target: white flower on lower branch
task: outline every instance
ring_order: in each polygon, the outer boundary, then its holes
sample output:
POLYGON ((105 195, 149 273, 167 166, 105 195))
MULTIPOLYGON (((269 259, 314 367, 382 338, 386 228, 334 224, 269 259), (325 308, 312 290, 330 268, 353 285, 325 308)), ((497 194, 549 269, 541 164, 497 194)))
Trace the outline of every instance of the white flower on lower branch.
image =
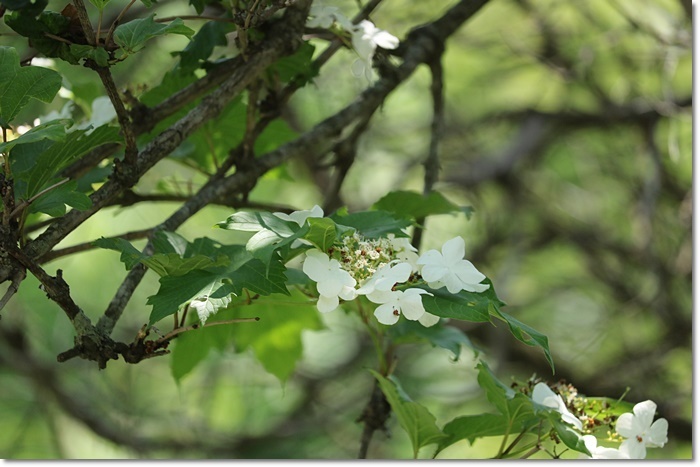
POLYGON ((626 439, 620 447, 620 451, 625 453, 632 459, 644 459, 646 456, 646 447, 663 447, 668 440, 667 436, 668 426, 667 419, 661 418, 653 422, 657 405, 653 401, 649 400, 637 404, 633 408, 633 413, 627 413, 620 415, 616 422, 616 429, 617 433, 626 439))

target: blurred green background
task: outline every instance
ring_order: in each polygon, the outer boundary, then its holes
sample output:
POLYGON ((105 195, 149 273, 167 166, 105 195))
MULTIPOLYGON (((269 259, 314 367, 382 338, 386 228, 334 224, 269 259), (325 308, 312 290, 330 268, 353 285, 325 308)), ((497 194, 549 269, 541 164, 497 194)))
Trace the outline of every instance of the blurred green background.
MULTIPOLYGON (((503 325, 456 323, 482 349, 491 368, 505 381, 537 375, 553 382, 563 377, 585 395, 619 397, 635 403, 651 398, 670 425, 668 446, 648 451, 648 459, 692 459, 692 278, 691 19, 689 0, 492 0, 449 41, 443 61, 445 76, 445 127, 440 149, 442 172, 436 189, 455 202, 475 208, 472 218, 445 215, 429 218, 421 249, 436 248, 457 234, 467 239, 467 257, 492 280, 509 313, 548 336, 557 371, 553 377, 542 354, 515 341, 503 325)), ((262 368, 251 353, 214 352, 177 386, 171 374, 169 355, 133 365, 112 361, 103 372, 87 361, 56 362, 56 355, 72 346, 73 330, 64 315, 38 288, 38 282, 30 277, 3 312, 0 327, 22 326, 26 342, 9 344, 20 337, 6 332, 0 353, 0 458, 356 458, 362 427, 356 421, 369 397, 372 379, 367 369, 376 368, 371 344, 355 316, 338 311, 324 316, 325 329, 303 334, 304 355, 293 377, 284 385, 262 368)), ((432 115, 429 71, 423 66, 390 97, 373 119, 341 190, 340 201, 352 211, 366 209, 391 190, 422 190, 432 115)), ((407 393, 435 413, 439 427, 459 414, 482 413, 485 400, 476 382, 473 354, 465 348, 458 362, 446 350, 414 345, 400 348, 397 373, 407 393)), ((368 83, 350 74, 354 54, 343 49, 321 71, 321 75, 294 96, 284 120, 299 133, 350 103, 368 83)), ((62 269, 75 300, 94 321, 100 317, 126 273, 115 252, 95 249, 48 263, 48 270, 62 269)), ((252 201, 303 210, 324 202, 332 177, 309 156, 265 176, 250 195, 252 201)), ((62 247, 152 226, 168 217, 179 205, 165 202, 102 210, 61 243, 62 247)), ((188 40, 179 36, 159 39, 114 69, 117 84, 138 93, 155 85, 174 62, 169 53, 183 48, 188 40)), ((453 2, 386 0, 371 17, 377 25, 402 39, 413 26, 438 18, 453 2)), ((129 342, 151 312, 145 300, 159 288, 156 274, 147 273, 112 337, 129 342)), ((178 232, 189 240, 206 236, 228 243, 245 241, 246 235, 211 228, 233 211, 213 205, 189 220, 178 232)), ((170 179, 201 185, 203 178, 171 158, 158 164, 135 189, 149 193, 170 179)), ((410 442, 393 417, 389 436, 377 432, 370 448, 369 458, 411 458, 410 442)), ((495 455, 499 439, 487 439, 470 446, 465 440, 444 451, 438 458, 481 458, 495 455)), ((67 87, 98 81, 93 73, 57 63, 56 68, 73 80, 67 87)), ((159 1, 158 17, 193 13, 185 1, 159 1)), ((26 50, 26 46, 2 24, 0 42, 26 50)), ((358 11, 354 1, 329 1, 351 15, 358 11)), ((113 0, 104 16, 115 15, 126 2, 113 0)), ((58 110, 68 101, 57 97, 51 108, 58 110)), ((186 22, 196 30, 202 22, 186 22)))

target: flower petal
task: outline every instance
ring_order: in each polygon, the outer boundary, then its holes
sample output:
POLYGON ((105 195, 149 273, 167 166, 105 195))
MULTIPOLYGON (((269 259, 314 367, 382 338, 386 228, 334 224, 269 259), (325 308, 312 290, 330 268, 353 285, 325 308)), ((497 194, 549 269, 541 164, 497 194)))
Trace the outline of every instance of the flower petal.
POLYGON ((427 294, 428 292, 422 289, 408 289, 402 293, 399 298, 399 303, 401 310, 401 312, 407 319, 415 321, 421 318, 425 312, 421 296, 423 294, 427 294))
POLYGON ((400 43, 399 39, 386 31, 380 30, 373 35, 373 41, 376 45, 385 49, 396 49, 400 43))
POLYGON ((618 417, 615 425, 617 433, 623 437, 633 439, 637 436, 642 434, 642 430, 639 430, 635 423, 635 416, 631 413, 624 413, 618 417))
POLYGON ((651 427, 647 433, 647 444, 652 447, 663 447, 668 441, 667 433, 668 431, 668 422, 665 418, 661 418, 653 423, 651 427))
POLYGON ((378 306, 374 313, 374 314, 378 321, 383 324, 388 325, 392 325, 399 321, 399 314, 397 313, 395 314, 396 309, 394 305, 389 303, 378 306))
POLYGON ((556 399, 556 395, 545 383, 539 382, 534 388, 532 394, 532 400, 538 404, 548 407, 553 408, 558 408, 558 404, 556 399))
POLYGON ((435 264, 443 266, 443 258, 441 253, 434 249, 432 249, 422 254, 417 261, 417 264, 422 265, 435 264))
POLYGON ((648 401, 641 402, 637 404, 633 407, 633 411, 637 422, 643 431, 646 431, 652 424, 653 420, 656 410, 656 404, 650 400, 646 400, 648 401))
POLYGON ((445 242, 442 247, 442 255, 445 260, 448 264, 454 264, 463 259, 465 254, 465 243, 463 237, 458 236, 445 242))
POLYGON ((631 459, 644 459, 646 456, 646 448, 644 442, 640 442, 635 438, 631 438, 624 441, 621 445, 619 449, 622 453, 627 455, 631 459))
POLYGON ((461 260, 450 269, 454 272, 460 280, 466 284, 478 284, 487 277, 477 270, 475 266, 471 262, 467 260, 461 260))
POLYGON ((440 321, 440 317, 437 316, 427 312, 425 312, 418 320, 420 324, 421 324, 425 327, 430 327, 436 324, 440 321))
POLYGON ((328 296, 320 295, 317 304, 317 308, 320 312, 325 313, 335 310, 339 305, 339 300, 337 296, 328 296))
POLYGON ((316 282, 326 277, 329 269, 329 259, 327 255, 317 250, 310 250, 306 252, 306 258, 302 267, 303 272, 311 279, 316 282))

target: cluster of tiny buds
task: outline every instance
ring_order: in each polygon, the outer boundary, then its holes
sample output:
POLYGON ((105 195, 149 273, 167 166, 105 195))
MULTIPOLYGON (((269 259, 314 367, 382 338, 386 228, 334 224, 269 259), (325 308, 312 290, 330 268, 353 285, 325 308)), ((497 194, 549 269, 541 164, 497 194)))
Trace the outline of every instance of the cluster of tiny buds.
POLYGON ((328 252, 329 256, 334 257, 340 262, 341 267, 360 283, 370 277, 380 268, 388 264, 393 260, 394 252, 390 240, 384 238, 376 239, 367 239, 356 233, 343 238, 342 246, 331 247, 328 252))

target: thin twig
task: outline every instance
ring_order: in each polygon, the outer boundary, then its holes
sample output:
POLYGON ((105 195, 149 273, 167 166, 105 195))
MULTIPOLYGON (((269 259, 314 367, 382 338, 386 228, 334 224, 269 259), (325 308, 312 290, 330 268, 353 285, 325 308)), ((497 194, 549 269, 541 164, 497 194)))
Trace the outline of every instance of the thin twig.
POLYGON ((252 318, 241 318, 228 320, 224 321, 210 322, 203 325, 195 324, 188 326, 175 329, 167 334, 156 340, 156 344, 161 344, 167 341, 171 340, 178 335, 185 332, 192 331, 197 329, 215 326, 219 325, 223 325, 247 322, 256 322, 260 320, 259 316, 252 318))
MULTIPOLYGON (((87 242, 60 249, 51 251, 42 257, 40 262, 45 263, 69 255, 91 250, 97 248, 94 244, 94 242, 87 242)), ((148 237, 153 231, 155 229, 145 229, 137 231, 128 232, 121 235, 110 237, 109 238, 117 239, 118 238, 126 240, 135 240, 148 237)))
POLYGON ((73 3, 76 8, 77 13, 79 21, 83 30, 85 37, 89 45, 95 45, 95 36, 85 4, 82 0, 73 0, 73 3))
POLYGON ((154 18, 154 22, 159 23, 165 23, 173 21, 177 19, 188 20, 201 20, 223 22, 236 24, 234 20, 230 18, 210 16, 204 15, 178 15, 176 16, 171 16, 155 19, 154 18))
MULTIPOLYGON (((138 154, 138 150, 131 120, 129 115, 119 94, 115 83, 109 68, 107 67, 98 67, 96 70, 101 80, 109 98, 116 112, 118 121, 122 131, 125 141, 125 146, 124 163, 130 167, 135 167, 138 154)), ((118 166, 114 166, 116 171, 118 166)))
POLYGON ((116 28, 119 24, 121 20, 135 2, 137 0, 131 0, 129 4, 122 10, 112 24, 105 39, 105 46, 109 46, 113 35, 116 28))
POLYGON ((17 293, 19 288, 20 283, 26 278, 26 270, 23 268, 17 270, 16 274, 13 277, 11 283, 2 299, 0 301, 0 309, 1 311, 9 301, 13 295, 17 293))
POLYGON ((23 200, 10 214, 10 218, 13 218, 19 214, 23 210, 30 205, 40 197, 49 192, 61 186, 70 181, 70 179, 66 178, 42 190, 28 200, 23 200))

